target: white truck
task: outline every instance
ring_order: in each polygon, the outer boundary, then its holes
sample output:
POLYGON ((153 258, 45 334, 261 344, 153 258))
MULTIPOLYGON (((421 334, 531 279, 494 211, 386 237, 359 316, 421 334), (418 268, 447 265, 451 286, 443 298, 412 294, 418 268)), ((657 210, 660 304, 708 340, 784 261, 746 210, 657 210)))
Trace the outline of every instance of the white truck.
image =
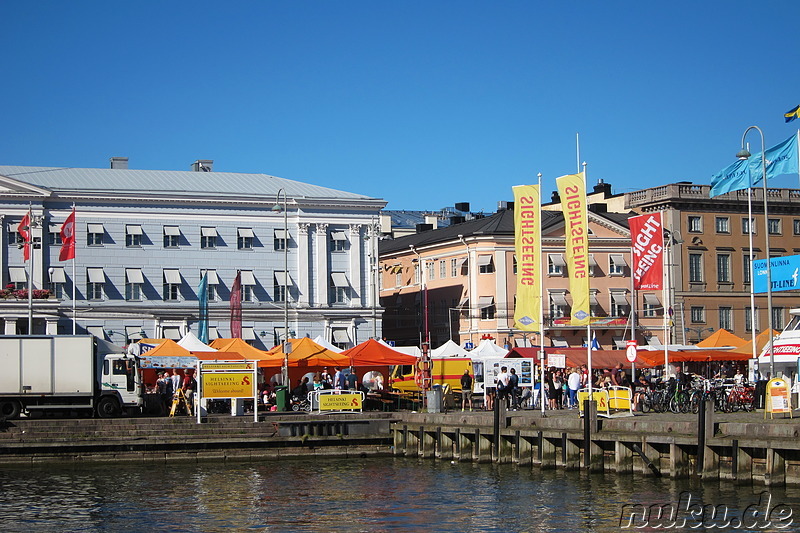
POLYGON ((143 404, 142 381, 137 357, 128 354, 121 348, 91 335, 79 336, 56 335, 0 336, 0 416, 10 419, 18 418, 22 413, 32 414, 56 411, 92 413, 102 417, 120 416, 124 411, 140 411, 143 404))

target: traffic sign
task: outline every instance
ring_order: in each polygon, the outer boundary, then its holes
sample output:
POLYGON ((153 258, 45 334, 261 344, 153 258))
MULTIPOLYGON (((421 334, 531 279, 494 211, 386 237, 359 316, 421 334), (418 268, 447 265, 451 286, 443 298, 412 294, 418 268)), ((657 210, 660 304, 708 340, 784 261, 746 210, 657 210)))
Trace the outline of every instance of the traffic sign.
POLYGON ((630 340, 626 342, 626 356, 629 362, 633 363, 636 359, 637 355, 637 348, 638 344, 636 340, 630 340))

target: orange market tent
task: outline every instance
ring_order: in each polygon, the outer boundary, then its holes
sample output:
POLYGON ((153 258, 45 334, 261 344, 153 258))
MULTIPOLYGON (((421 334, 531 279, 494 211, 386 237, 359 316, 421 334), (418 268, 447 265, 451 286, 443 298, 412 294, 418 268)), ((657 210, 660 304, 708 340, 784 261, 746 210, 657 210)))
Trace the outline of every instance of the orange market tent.
POLYGON ((350 349, 344 351, 339 355, 348 357, 346 364, 353 366, 371 366, 394 365, 411 365, 417 363, 417 357, 402 353, 374 339, 369 339, 350 349))
MULTIPOLYGON (((602 368, 612 368, 618 363, 622 363, 625 368, 631 365, 626 356, 626 350, 592 350, 592 368, 596 370, 602 368)), ((566 363, 568 367, 573 367, 588 364, 588 356, 586 348, 558 348, 556 349, 546 349, 544 353, 548 354, 552 353, 563 354, 566 356, 566 363)), ((644 359, 640 350, 636 364, 637 367, 652 366, 649 359, 644 359)))
MULTIPOLYGON (((772 330, 771 336, 768 329, 757 335, 756 340, 756 347, 757 345, 756 353, 760 354, 768 343, 770 338, 779 335, 779 331, 772 330)), ((745 341, 746 343, 731 351, 738 354, 748 354, 750 359, 752 356, 752 339, 745 341)))
MULTIPOLYGON (((290 367, 313 367, 336 366, 344 366, 349 365, 349 358, 326 348, 316 343, 308 337, 298 339, 289 339, 291 346, 291 351, 288 355, 288 363, 290 367)), ((279 367, 283 365, 285 355, 281 346, 278 346, 266 352, 275 359, 269 359, 268 363, 262 366, 275 367, 279 367)))
POLYGON ((258 361, 258 366, 262 367, 281 366, 283 359, 275 356, 266 351, 260 350, 248 344, 242 338, 218 338, 210 343, 211 347, 217 350, 225 352, 234 352, 242 355, 245 359, 258 361), (273 364, 276 360, 278 364, 273 364))
POLYGON ((696 346, 706 348, 731 347, 738 347, 746 343, 746 340, 724 329, 720 329, 705 339, 697 343, 696 346))

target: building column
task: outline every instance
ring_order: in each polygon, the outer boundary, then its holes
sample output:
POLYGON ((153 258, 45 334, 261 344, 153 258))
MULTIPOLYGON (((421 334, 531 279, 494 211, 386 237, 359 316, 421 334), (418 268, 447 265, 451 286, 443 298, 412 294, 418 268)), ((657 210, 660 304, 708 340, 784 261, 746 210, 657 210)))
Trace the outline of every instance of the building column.
POLYGON ((349 225, 349 251, 350 273, 349 277, 351 286, 352 293, 349 306, 352 307, 364 307, 365 303, 364 300, 365 292, 362 285, 362 260, 363 240, 361 237, 361 225, 355 224, 349 225))
POLYGON ((323 307, 328 305, 328 292, 330 281, 330 275, 328 263, 328 224, 322 223, 318 223, 316 226, 315 240, 316 254, 315 262, 316 266, 315 279, 315 301, 313 302, 315 307, 323 307))
POLYGON ((297 257, 297 262, 298 306, 303 307, 308 307, 311 303, 310 298, 309 273, 312 271, 311 266, 311 252, 308 241, 309 237, 308 234, 309 224, 305 223, 298 223, 298 229, 297 248, 298 252, 297 257))

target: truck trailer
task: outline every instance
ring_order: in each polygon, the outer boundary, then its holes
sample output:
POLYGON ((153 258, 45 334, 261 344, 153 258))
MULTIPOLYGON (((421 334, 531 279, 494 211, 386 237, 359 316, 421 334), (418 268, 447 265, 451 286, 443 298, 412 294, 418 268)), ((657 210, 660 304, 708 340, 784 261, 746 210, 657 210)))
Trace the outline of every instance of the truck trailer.
POLYGON ((112 417, 127 413, 140 412, 143 404, 143 390, 138 358, 115 345, 91 335, 72 336, 64 335, 34 335, 30 336, 0 336, 0 416, 11 419, 26 415, 50 412, 75 412, 103 417, 112 417))

